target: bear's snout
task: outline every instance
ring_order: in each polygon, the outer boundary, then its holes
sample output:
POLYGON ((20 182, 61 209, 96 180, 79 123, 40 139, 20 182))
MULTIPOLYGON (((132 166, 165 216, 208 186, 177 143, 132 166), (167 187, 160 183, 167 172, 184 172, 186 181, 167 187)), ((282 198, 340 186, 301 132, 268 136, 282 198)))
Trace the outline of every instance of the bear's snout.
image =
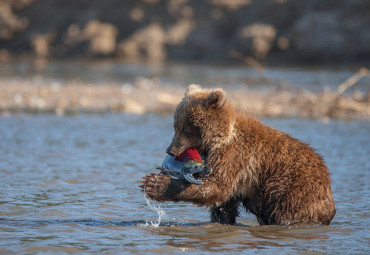
POLYGON ((173 157, 176 157, 181 154, 184 150, 182 148, 181 144, 176 143, 175 144, 173 140, 172 142, 168 147, 166 151, 167 154, 173 157))
POLYGON ((178 156, 188 148, 191 147, 191 144, 190 144, 185 140, 175 136, 172 141, 170 145, 168 147, 166 151, 166 153, 173 157, 177 157, 178 156))
POLYGON ((187 147, 179 146, 181 147, 173 146, 173 144, 172 144, 167 148, 166 152, 167 154, 173 157, 177 157, 178 156, 187 149, 187 147))
POLYGON ((173 157, 175 157, 174 153, 172 151, 172 144, 171 144, 167 147, 166 152, 166 153, 173 157))

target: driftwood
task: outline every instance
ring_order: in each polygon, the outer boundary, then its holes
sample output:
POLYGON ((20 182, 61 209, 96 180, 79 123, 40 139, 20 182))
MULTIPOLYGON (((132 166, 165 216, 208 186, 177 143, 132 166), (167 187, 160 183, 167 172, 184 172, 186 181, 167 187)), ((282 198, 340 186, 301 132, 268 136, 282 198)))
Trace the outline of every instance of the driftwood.
POLYGON ((338 97, 342 95, 346 90, 353 86, 362 78, 366 76, 370 76, 370 72, 367 68, 363 67, 353 75, 339 85, 335 93, 337 96, 338 97))
POLYGON ((331 118, 336 118, 340 111, 346 110, 350 111, 361 112, 365 112, 369 105, 359 102, 355 98, 351 98, 344 96, 344 93, 350 88, 356 85, 360 79, 366 76, 369 76, 370 74, 369 70, 363 67, 350 77, 339 85, 336 90, 332 91, 325 91, 322 95, 318 95, 316 99, 317 106, 322 108, 323 112, 323 116, 331 118))
MULTIPOLYGON (((44 79, 38 79, 0 78, 0 113, 5 114, 13 112, 54 112, 59 115, 78 112, 128 112, 138 114, 150 112, 165 113, 172 113, 175 107, 182 97, 184 92, 184 86, 164 86, 156 80, 141 78, 132 83, 101 83, 95 84, 87 82, 75 81, 58 82, 54 80, 44 79)), ((267 78, 257 78, 259 84, 268 84, 269 88, 265 90, 253 89, 253 87, 242 87, 225 91, 234 103, 242 112, 246 112, 263 117, 305 117, 326 120, 331 118, 340 119, 363 119, 370 120, 370 93, 366 95, 351 95, 347 93, 349 89, 354 87, 364 76, 370 76, 369 70, 365 68, 361 69, 339 85, 335 90, 326 90, 320 93, 314 93, 305 89, 296 89, 285 86, 281 86, 275 81, 266 82, 267 78)), ((262 68, 255 65, 256 70, 262 68)))

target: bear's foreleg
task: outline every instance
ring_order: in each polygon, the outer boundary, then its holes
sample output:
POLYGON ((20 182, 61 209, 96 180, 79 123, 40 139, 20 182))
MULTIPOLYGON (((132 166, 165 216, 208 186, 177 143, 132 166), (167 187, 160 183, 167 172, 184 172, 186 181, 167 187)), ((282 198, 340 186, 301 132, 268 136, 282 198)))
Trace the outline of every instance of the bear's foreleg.
POLYGON ((230 199, 221 205, 217 207, 213 207, 210 209, 211 221, 212 222, 217 222, 222 224, 235 225, 236 221, 236 217, 240 215, 239 214, 238 208, 240 203, 239 199, 235 198, 230 198, 230 199))
POLYGON ((179 201, 190 202, 196 205, 203 206, 218 207, 225 203, 231 196, 232 192, 232 186, 227 186, 223 183, 219 183, 214 181, 204 180, 203 185, 197 185, 188 183, 180 179, 172 179, 168 176, 156 174, 149 174, 142 179, 144 179, 142 187, 147 196, 152 199, 163 202, 168 201, 178 202, 179 201))

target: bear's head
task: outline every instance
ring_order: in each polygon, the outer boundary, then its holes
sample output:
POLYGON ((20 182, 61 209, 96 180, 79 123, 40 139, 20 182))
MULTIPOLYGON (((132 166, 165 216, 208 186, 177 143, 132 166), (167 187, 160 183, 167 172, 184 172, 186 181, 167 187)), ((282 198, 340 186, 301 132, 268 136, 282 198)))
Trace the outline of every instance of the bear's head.
POLYGON ((184 97, 177 107, 174 114, 174 129, 175 133, 171 143, 166 152, 174 157, 179 155, 188 148, 196 148, 204 157, 211 149, 219 148, 230 141, 234 134, 235 111, 231 105, 226 99, 223 90, 219 89, 203 89, 197 85, 190 85, 187 90, 184 97))

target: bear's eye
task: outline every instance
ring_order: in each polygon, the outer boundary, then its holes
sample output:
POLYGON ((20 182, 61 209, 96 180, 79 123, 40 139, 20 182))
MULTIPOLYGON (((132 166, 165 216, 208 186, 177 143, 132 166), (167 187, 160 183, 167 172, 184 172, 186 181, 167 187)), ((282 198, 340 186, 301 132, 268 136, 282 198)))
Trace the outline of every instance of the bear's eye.
POLYGON ((186 133, 190 133, 190 131, 189 127, 185 126, 183 129, 183 132, 186 133))

